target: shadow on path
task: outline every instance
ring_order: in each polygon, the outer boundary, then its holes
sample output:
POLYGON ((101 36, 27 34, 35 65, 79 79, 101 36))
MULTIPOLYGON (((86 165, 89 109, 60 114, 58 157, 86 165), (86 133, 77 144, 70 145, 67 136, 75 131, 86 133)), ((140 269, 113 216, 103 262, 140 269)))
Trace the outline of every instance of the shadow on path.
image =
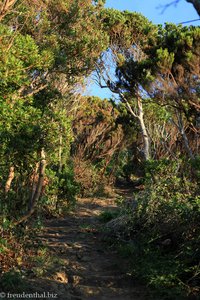
POLYGON ((56 299, 79 300, 83 300, 87 299, 96 300, 141 300, 148 299, 146 293, 146 289, 135 281, 130 275, 126 273, 126 261, 120 258, 115 250, 108 249, 102 240, 100 228, 102 225, 98 216, 103 210, 115 210, 116 206, 113 199, 84 198, 86 199, 79 199, 75 212, 70 213, 68 217, 59 219, 48 220, 43 231, 39 237, 40 241, 47 245, 52 253, 62 259, 64 263, 62 267, 53 271, 49 278, 44 278, 39 280, 35 279, 33 283, 39 287, 43 286, 45 290, 58 295, 56 299))

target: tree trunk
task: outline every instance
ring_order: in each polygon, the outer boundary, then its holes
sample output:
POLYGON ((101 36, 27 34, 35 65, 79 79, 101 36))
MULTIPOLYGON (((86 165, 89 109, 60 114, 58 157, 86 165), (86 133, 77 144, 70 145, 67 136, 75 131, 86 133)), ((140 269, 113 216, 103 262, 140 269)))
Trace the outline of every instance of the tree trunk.
POLYGON ((184 145, 188 154, 191 159, 194 159, 194 156, 192 150, 190 148, 189 144, 188 139, 184 130, 184 128, 182 128, 181 133, 184 143, 184 145))
POLYGON ((2 20, 11 9, 13 5, 14 7, 14 5, 16 1, 17 0, 4 0, 4 1, 0 8, 0 23, 2 20))
POLYGON ((101 179, 103 179, 104 174, 105 176, 106 169, 111 160, 112 156, 109 155, 106 160, 102 171, 101 174, 101 179))
POLYGON ((189 145, 188 139, 186 134, 185 131, 184 127, 181 113, 178 113, 177 111, 178 127, 179 131, 181 134, 184 144, 186 151, 187 152, 189 157, 191 158, 189 159, 194 159, 194 156, 192 151, 189 145))
POLYGON ((120 94, 121 98, 122 96, 123 101, 126 105, 127 108, 133 117, 138 119, 142 133, 143 140, 144 144, 144 148, 143 152, 145 161, 147 161, 151 158, 150 149, 150 145, 149 136, 147 131, 146 126, 144 122, 144 114, 143 110, 142 101, 139 95, 137 95, 137 99, 138 113, 136 114, 132 108, 128 101, 123 95, 124 94, 120 94))
POLYGON ((36 165, 33 175, 31 179, 32 179, 32 187, 31 196, 29 202, 28 210, 30 210, 32 206, 33 199, 37 188, 38 175, 39 165, 41 163, 37 162, 36 165))
POLYGON ((23 222, 29 218, 33 213, 35 210, 36 205, 40 197, 43 185, 45 173, 46 163, 46 161, 45 152, 43 148, 40 153, 39 173, 39 175, 37 185, 35 191, 33 195, 31 195, 31 200, 29 206, 29 208, 27 212, 20 220, 15 222, 15 225, 17 225, 23 222))
POLYGON ((187 2, 192 3, 194 7, 199 15, 200 17, 200 0, 186 0, 187 2))
POLYGON ((14 175, 14 168, 12 165, 9 170, 9 174, 5 185, 5 193, 6 195, 9 191, 11 186, 11 184, 14 178, 15 173, 14 175))
POLYGON ((60 174, 62 170, 62 154, 63 140, 62 134, 61 132, 59 139, 59 146, 58 161, 58 165, 59 163, 58 168, 58 173, 60 174))
POLYGON ((144 145, 144 155, 145 161, 147 161, 151 158, 150 151, 150 143, 148 134, 144 121, 144 115, 142 103, 141 99, 138 95, 137 99, 138 109, 138 118, 140 125, 142 133, 144 145))

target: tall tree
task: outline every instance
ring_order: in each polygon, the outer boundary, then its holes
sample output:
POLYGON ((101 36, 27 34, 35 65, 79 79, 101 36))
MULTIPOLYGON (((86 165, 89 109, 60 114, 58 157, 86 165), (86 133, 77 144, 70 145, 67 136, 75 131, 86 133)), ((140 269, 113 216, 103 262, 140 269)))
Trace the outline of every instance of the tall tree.
POLYGON ((140 74, 135 66, 140 68, 140 71, 144 69, 143 63, 146 58, 146 55, 144 49, 152 39, 156 31, 156 27, 144 17, 138 13, 120 12, 111 9, 104 11, 104 17, 103 17, 105 29, 108 31, 110 38, 109 50, 102 55, 97 66, 97 75, 100 86, 110 88, 111 91, 118 94, 120 99, 125 105, 127 109, 134 119, 139 123, 143 140, 143 147, 142 152, 145 160, 149 160, 151 156, 150 142, 145 122, 143 103, 144 101, 145 87, 148 80, 148 73, 140 74), (131 71, 128 67, 128 62, 135 62, 135 64, 131 71), (110 62, 110 67, 108 68, 109 60, 110 62))
MULTIPOLYGON (((2 114, 0 119, 1 135, 1 146, 0 154, 2 162, 0 173, 1 185, 5 187, 4 190, 8 191, 8 179, 10 193, 21 190, 23 196, 16 197, 17 201, 12 203, 16 215, 21 210, 25 212, 30 203, 35 207, 42 191, 41 187, 45 172, 45 167, 50 168, 60 160, 60 137, 66 141, 67 149, 72 139, 71 135, 69 111, 73 108, 72 91, 76 89, 77 83, 81 84, 84 77, 88 75, 94 67, 94 63, 105 46, 107 42, 106 34, 103 33, 101 24, 98 20, 100 5, 93 5, 91 1, 65 1, 61 0, 51 1, 42 1, 38 0, 33 2, 28 1, 4 1, 1 8, 0 41, 0 88, 0 102, 2 114), (32 199, 33 184, 36 184, 36 199, 32 199), (37 183, 30 182, 34 172, 39 172, 34 176, 37 180, 37 183), (15 170, 15 176, 10 176, 9 170, 15 170), (56 158, 54 152, 58 154, 56 158)), ((27 218, 33 211, 30 204, 26 214, 27 218)), ((5 195, 1 195, 2 200, 5 195)))
POLYGON ((185 27, 168 24, 163 28, 154 26, 140 15, 125 12, 121 13, 113 10, 106 10, 104 21, 110 36, 110 43, 109 50, 102 55, 98 65, 97 72, 99 81, 101 86, 110 88, 113 92, 118 94, 132 116, 139 122, 144 143, 143 151, 145 160, 150 159, 150 140, 148 131, 145 123, 144 106, 148 106, 148 102, 154 102, 160 105, 165 105, 171 113, 171 119, 182 137, 182 142, 189 157, 194 158, 195 154, 192 152, 198 153, 199 145, 199 85, 199 27, 185 27), (196 149, 192 143, 192 134, 196 144, 196 149))
POLYGON ((162 105, 165 105, 172 109, 173 113, 173 122, 177 127, 182 137, 185 148, 190 158, 193 158, 195 154, 193 152, 190 145, 186 130, 197 139, 197 147, 193 149, 197 155, 198 153, 199 121, 200 108, 199 101, 200 67, 200 58, 199 54, 200 48, 200 31, 198 27, 184 27, 170 24, 165 26, 165 28, 159 30, 157 41, 150 51, 150 55, 152 63, 151 70, 155 77, 151 84, 149 86, 149 92, 150 96, 162 105))

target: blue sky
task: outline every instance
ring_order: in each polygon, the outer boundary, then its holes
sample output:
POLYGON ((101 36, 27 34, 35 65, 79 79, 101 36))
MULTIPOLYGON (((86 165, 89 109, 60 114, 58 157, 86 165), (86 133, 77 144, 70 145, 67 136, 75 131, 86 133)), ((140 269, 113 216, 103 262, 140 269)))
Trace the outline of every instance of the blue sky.
MULTIPOLYGON (((136 11, 141 13, 154 23, 159 24, 163 24, 166 22, 180 23, 181 22, 199 18, 198 14, 190 3, 186 2, 186 0, 180 0, 176 7, 173 4, 169 7, 162 13, 162 9, 158 9, 159 6, 167 4, 173 2, 173 0, 106 0, 106 7, 122 10, 136 11)), ((196 23, 200 26, 200 21, 196 23)))
MULTIPOLYGON (((155 24, 163 24, 167 22, 171 22, 176 24, 196 19, 200 19, 196 11, 190 3, 186 2, 186 0, 180 0, 176 7, 173 5, 169 7, 162 13, 162 8, 157 8, 161 5, 164 5, 173 2, 173 0, 106 0, 106 7, 113 8, 120 10, 124 10, 135 11, 141 13, 155 24)), ((112 96, 112 94, 109 90, 100 88, 95 84, 91 84, 87 89, 86 93, 90 95, 94 95, 98 96, 102 98, 108 98, 112 96)), ((193 23, 188 23, 188 26, 192 24, 200 26, 200 20, 193 23)))

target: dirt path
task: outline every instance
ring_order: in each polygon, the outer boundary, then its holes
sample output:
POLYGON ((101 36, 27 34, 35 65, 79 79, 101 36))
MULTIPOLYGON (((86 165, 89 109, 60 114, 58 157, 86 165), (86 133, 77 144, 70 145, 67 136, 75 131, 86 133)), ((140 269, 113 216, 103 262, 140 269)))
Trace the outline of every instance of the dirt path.
POLYGON ((121 259, 115 250, 109 250, 101 239, 102 234, 99 229, 102 224, 98 216, 102 211, 110 209, 116 209, 113 199, 79 199, 75 212, 65 218, 57 220, 48 220, 45 227, 39 238, 43 243, 48 245, 52 253, 62 259, 62 265, 52 271, 48 278, 43 278, 37 284, 37 279, 35 282, 38 286, 45 286, 45 291, 58 294, 57 299, 65 299, 70 300, 74 299, 81 300, 89 299, 94 300, 142 300, 146 299, 145 292, 146 289, 134 281, 126 271, 126 261, 121 259))

